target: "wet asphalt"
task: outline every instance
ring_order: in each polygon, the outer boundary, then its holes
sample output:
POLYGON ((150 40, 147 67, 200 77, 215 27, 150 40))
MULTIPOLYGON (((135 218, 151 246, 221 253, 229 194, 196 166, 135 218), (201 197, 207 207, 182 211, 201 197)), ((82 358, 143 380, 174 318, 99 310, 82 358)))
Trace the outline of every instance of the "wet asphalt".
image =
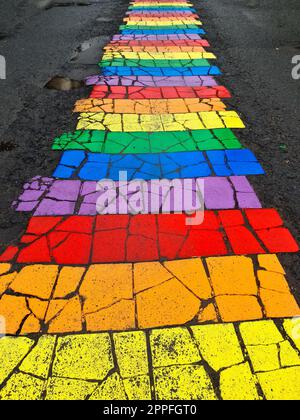
MULTIPOLYGON (((61 155, 51 151, 51 144, 54 137, 75 128, 76 120, 71 111, 75 101, 88 96, 89 88, 63 92, 44 89, 45 84, 57 75, 79 80, 98 71, 97 65, 102 49, 112 34, 117 33, 128 6, 128 0, 91 0, 89 5, 72 5, 39 9, 33 0, 0 0, 0 54, 7 59, 7 79, 0 82, 0 251, 19 237, 26 227, 27 215, 17 214, 11 209, 11 204, 20 192, 23 184, 35 175, 51 175, 61 155), (91 48, 81 52, 81 45, 91 48)), ((238 135, 243 144, 254 152, 266 171, 267 176, 249 177, 264 206, 277 208, 300 244, 300 173, 299 166, 300 144, 300 81, 292 78, 292 58, 300 54, 300 0, 202 0, 193 2, 202 20, 213 50, 218 58, 218 64, 224 73, 219 81, 231 90, 233 97, 226 103, 240 112, 247 126, 247 130, 239 130, 238 135)), ((289 281, 300 304, 300 255, 281 255, 280 259, 287 271, 289 281)))

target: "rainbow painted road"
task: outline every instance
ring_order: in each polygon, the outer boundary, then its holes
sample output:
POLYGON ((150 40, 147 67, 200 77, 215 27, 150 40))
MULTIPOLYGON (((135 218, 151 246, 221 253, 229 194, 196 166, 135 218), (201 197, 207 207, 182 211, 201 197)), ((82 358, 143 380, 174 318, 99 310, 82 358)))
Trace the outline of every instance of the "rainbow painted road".
POLYGON ((0 350, 0 400, 228 400, 300 400, 300 309, 280 260, 280 253, 297 253, 299 248, 278 210, 263 207, 263 199, 255 191, 248 176, 257 176, 262 184, 266 175, 258 157, 251 150, 251 141, 240 141, 239 137, 245 126, 237 110, 232 109, 225 104, 231 93, 217 80, 221 72, 198 15, 192 4, 182 0, 137 0, 131 3, 119 33, 112 37, 99 64, 99 74, 88 77, 85 83, 90 87, 90 97, 77 101, 73 111, 79 122, 69 133, 58 132, 51 147, 58 163, 53 173, 40 174, 25 183, 13 205, 16 211, 29 213, 29 221, 21 236, 0 255, 0 350), (181 204, 173 198, 178 194, 181 198, 181 204), (186 191, 197 200, 187 199, 186 191), (105 188, 101 189, 100 180, 105 181, 105 188))

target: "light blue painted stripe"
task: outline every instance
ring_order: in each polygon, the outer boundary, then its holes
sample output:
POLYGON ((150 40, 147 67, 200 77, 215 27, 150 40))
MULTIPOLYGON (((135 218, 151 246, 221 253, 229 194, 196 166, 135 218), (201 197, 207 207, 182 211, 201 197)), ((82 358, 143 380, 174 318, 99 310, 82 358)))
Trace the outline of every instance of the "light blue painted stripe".
POLYGON ((186 67, 170 68, 148 67, 143 68, 139 67, 106 67, 102 68, 102 76, 142 76, 161 77, 165 76, 169 77, 180 76, 216 76, 222 74, 219 68, 215 66, 205 67, 186 67))

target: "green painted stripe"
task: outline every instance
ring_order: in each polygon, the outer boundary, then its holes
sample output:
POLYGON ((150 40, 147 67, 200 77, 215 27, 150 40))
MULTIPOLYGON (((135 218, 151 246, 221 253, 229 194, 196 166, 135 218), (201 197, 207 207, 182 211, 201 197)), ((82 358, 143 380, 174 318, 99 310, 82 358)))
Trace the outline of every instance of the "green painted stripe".
POLYGON ((241 149, 242 147, 239 141, 230 129, 216 129, 214 130, 195 130, 180 132, 158 132, 154 133, 138 132, 129 133, 123 132, 110 132, 91 130, 79 130, 70 133, 66 133, 61 136, 54 139, 53 150, 84 150, 96 153, 109 153, 114 154, 123 153, 127 154, 142 153, 158 153, 171 152, 216 150, 233 149, 241 149))
POLYGON ((111 60, 102 60, 99 64, 100 67, 133 67, 159 67, 163 68, 168 67, 168 68, 173 67, 177 68, 184 67, 210 67, 211 65, 209 61, 205 59, 198 59, 190 60, 192 59, 180 60, 148 60, 130 59, 126 59, 118 58, 111 60))

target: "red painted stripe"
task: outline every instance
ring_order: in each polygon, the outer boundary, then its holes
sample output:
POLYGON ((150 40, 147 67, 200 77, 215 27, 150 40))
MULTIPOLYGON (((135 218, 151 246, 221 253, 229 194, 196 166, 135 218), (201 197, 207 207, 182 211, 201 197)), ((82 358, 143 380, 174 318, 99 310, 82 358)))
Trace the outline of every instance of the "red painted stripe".
POLYGON ((192 225, 186 225, 187 216, 170 214, 127 216, 129 215, 104 216, 32 217, 25 233, 17 247, 9 247, 0 258, 0 262, 35 263, 80 264, 169 260, 222 255, 245 255, 269 253, 298 252, 299 248, 291 234, 283 225, 283 221, 275 209, 242 210, 205 211, 203 223, 192 225))
POLYGON ((103 85, 101 86, 94 86, 90 98, 100 99, 104 98, 115 99, 166 99, 189 98, 230 98, 231 96, 230 92, 223 86, 207 87, 189 87, 185 86, 179 87, 150 87, 118 86, 109 86, 103 85))
POLYGON ((124 19, 125 22, 136 21, 167 21, 165 20, 172 21, 180 21, 184 20, 193 21, 198 21, 198 19, 194 17, 188 16, 186 17, 170 16, 163 18, 164 17, 151 16, 147 16, 147 18, 144 17, 146 16, 138 16, 134 15, 124 19))

